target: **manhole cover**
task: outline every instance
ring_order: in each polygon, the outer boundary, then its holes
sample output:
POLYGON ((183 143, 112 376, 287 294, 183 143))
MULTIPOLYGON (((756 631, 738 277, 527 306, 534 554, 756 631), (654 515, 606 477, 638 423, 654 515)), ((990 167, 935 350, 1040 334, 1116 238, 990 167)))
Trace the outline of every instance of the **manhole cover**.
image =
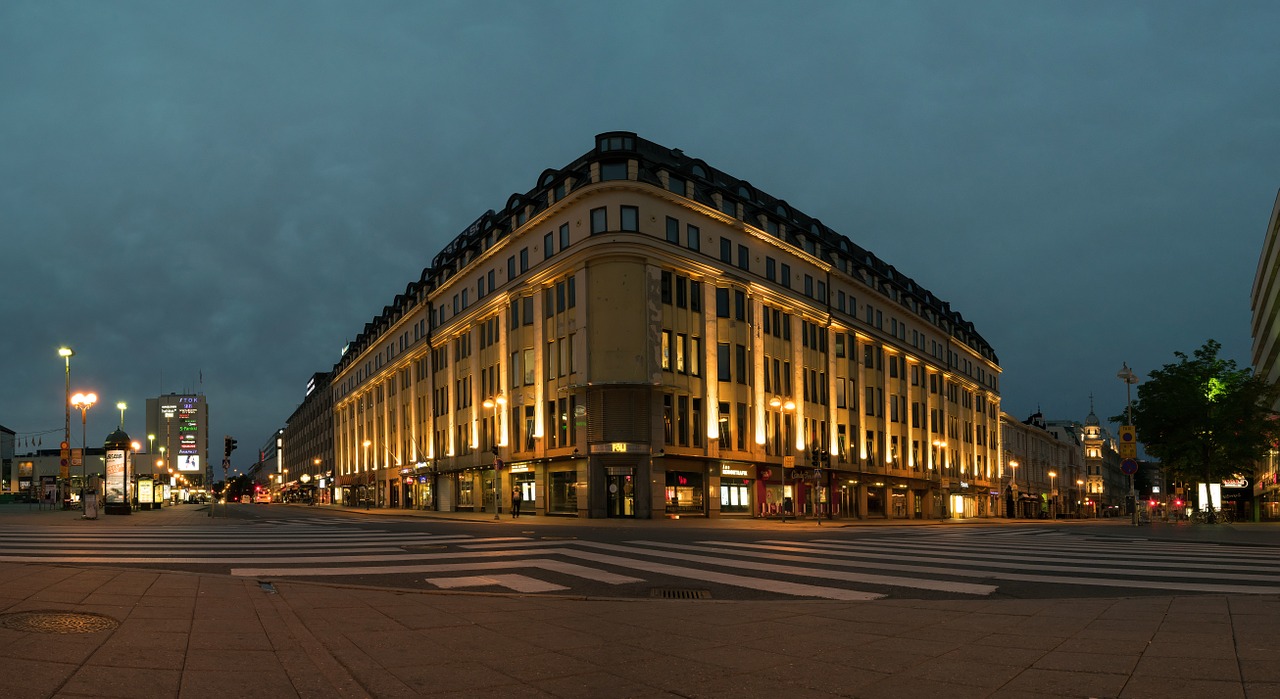
POLYGON ((711 593, 709 590, 701 589, 677 588, 652 588, 650 594, 651 597, 666 599, 711 599, 711 593))
POLYGON ((34 611, 19 612, 0 615, 0 626, 13 630, 52 634, 86 634, 118 628, 119 622, 113 618, 95 613, 38 610, 34 611))

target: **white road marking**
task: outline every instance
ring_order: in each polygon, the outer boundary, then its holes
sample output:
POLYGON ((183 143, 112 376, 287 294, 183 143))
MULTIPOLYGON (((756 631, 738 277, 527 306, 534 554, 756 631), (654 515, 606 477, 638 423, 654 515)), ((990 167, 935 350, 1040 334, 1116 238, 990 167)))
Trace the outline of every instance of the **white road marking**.
POLYGON ((498 570, 514 568, 539 568, 562 574, 609 584, 623 584, 644 582, 644 580, 562 561, 546 559, 517 559, 501 561, 480 561, 465 563, 453 563, 417 565, 348 567, 284 568, 232 568, 230 574, 235 576, 252 577, 340 576, 435 573, 483 570, 498 570))
POLYGON ((545 582, 519 574, 504 574, 491 576, 470 576, 446 578, 428 578, 424 581, 443 589, 454 589, 466 587, 477 587, 498 586, 505 587, 514 591, 524 593, 554 592, 570 589, 563 586, 545 582))

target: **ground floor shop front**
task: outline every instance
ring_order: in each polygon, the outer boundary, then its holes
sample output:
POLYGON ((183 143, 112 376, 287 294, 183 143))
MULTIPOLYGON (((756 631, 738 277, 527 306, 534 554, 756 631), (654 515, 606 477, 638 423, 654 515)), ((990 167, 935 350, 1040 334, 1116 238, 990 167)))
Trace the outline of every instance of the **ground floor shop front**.
POLYGON ((620 518, 706 517, 862 519, 953 519, 999 517, 1005 512, 999 491, 966 482, 857 472, 838 469, 782 469, 776 465, 733 462, 662 455, 621 453, 526 461, 440 471, 423 467, 380 471, 339 478, 332 502, 352 507, 511 514, 518 502, 521 515, 620 518))

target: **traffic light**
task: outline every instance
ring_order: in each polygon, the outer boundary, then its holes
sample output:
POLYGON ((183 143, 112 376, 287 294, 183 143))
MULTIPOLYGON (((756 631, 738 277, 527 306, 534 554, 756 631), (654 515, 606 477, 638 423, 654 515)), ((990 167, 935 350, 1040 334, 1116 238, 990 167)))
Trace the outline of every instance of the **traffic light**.
POLYGON ((237 448, 237 441, 229 436, 224 436, 224 458, 230 458, 231 452, 237 448))
POLYGON ((811 451, 811 464, 814 469, 819 468, 820 464, 820 454, 818 448, 814 447, 811 451))

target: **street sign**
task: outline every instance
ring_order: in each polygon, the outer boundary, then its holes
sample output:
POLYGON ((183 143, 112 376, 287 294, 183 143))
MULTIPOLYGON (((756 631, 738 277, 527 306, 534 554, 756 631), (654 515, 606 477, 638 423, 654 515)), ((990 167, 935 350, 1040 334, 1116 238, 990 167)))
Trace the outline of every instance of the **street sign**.
POLYGON ((794 468, 795 462, 795 457, 791 455, 783 456, 783 468, 794 468))
POLYGON ((1124 458, 1121 463, 1121 469, 1124 474, 1128 475, 1132 475, 1136 473, 1138 469, 1138 464, 1135 458, 1124 458))

